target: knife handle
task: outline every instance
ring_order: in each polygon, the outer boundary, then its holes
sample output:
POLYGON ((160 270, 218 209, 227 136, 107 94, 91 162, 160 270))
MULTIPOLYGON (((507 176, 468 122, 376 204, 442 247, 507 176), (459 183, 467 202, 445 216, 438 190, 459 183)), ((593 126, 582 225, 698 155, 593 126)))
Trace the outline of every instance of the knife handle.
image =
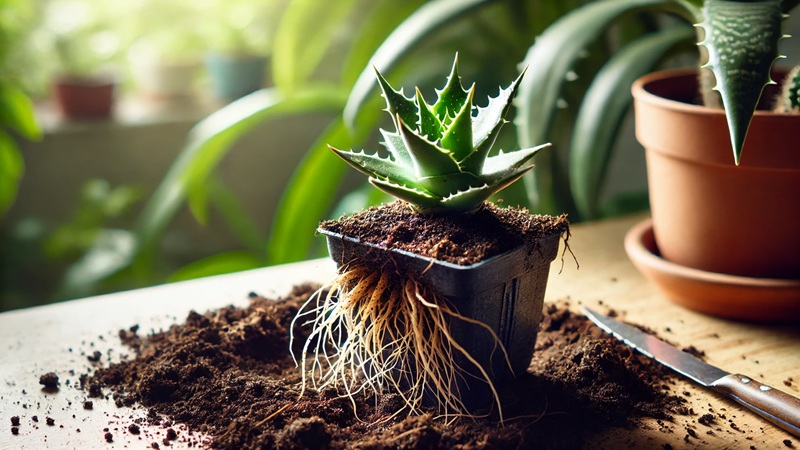
POLYGON ((777 389, 760 383, 745 375, 739 374, 731 374, 719 379, 710 385, 714 390, 730 397, 739 403, 757 413, 774 424, 796 436, 800 436, 800 399, 777 389))

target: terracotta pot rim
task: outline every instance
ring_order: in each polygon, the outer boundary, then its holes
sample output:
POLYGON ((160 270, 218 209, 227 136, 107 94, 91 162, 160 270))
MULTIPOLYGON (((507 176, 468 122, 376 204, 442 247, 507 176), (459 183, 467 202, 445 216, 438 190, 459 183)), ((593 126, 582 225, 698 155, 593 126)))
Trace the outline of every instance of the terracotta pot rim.
MULTIPOLYGON (((690 114, 701 115, 724 116, 724 109, 712 108, 701 105, 688 103, 655 94, 648 90, 654 83, 667 82, 675 78, 696 77, 698 73, 696 69, 690 68, 681 68, 679 69, 669 69, 653 72, 645 75, 635 80, 632 86, 631 91, 634 97, 640 102, 650 104, 654 106, 670 110, 680 111, 690 114)), ((763 110, 756 110, 754 116, 758 117, 797 117, 796 113, 778 112, 763 110)))
POLYGON ((653 224, 652 219, 647 219, 633 227, 625 237, 625 247, 631 258, 650 267, 655 270, 675 276, 711 284, 753 288, 774 289, 788 289, 797 290, 800 294, 800 279, 758 278, 710 272, 685 266, 666 260, 645 242, 645 235, 652 234, 653 224))

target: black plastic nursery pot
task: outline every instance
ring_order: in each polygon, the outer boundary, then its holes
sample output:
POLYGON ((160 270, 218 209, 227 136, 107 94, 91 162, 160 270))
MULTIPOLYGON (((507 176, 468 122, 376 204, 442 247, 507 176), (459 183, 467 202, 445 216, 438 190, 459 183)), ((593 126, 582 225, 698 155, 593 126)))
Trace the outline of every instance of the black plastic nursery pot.
MULTIPOLYGON (((406 251, 387 248, 319 228, 319 232, 326 236, 330 256, 339 267, 358 261, 362 263, 392 260, 399 272, 414 276, 433 291, 448 299, 461 315, 483 322, 493 330, 507 351, 513 372, 509 371, 508 365, 490 333, 478 326, 459 320, 450 321, 450 331, 455 340, 486 369, 493 381, 507 380, 525 372, 530 363, 543 311, 543 305, 550 264, 557 256, 561 234, 557 233, 525 244, 480 262, 466 266, 435 260, 406 251)), ((481 391, 470 384, 470 391, 481 391)), ((470 372, 468 365, 460 365, 470 372)))

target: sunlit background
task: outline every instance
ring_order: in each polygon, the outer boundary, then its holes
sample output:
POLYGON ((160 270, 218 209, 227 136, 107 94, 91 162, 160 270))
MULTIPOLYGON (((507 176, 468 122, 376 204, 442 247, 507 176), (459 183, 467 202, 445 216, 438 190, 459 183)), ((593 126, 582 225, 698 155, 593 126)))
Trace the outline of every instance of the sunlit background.
MULTIPOLYGON (((128 0, 0 0, 0 81, 21 91, 32 101, 39 132, 11 132, 15 151, 0 152, 0 243, 0 311, 319 256, 325 251, 308 224, 384 200, 326 152, 325 143, 378 149, 375 131, 386 119, 377 91, 373 91, 352 124, 343 123, 345 104, 362 72, 370 73, 370 58, 394 29, 415 12, 437 13, 432 6, 448 3, 417 0, 128 0), (88 90, 72 96, 64 90, 75 84, 111 87, 110 105, 64 106, 60 102, 70 97, 88 98, 88 90), (293 207, 280 199, 292 194, 293 207)), ((409 89, 419 84, 426 95, 435 96, 431 86, 440 86, 457 51, 465 83, 478 82, 480 99, 514 78, 531 44, 548 24, 586 1, 470 1, 473 5, 410 44, 389 75, 409 89)), ((569 212, 573 221, 602 218, 647 209, 644 155, 635 142, 629 117, 610 163, 596 215, 577 209, 566 188, 555 189, 550 202, 535 203, 521 186, 504 193, 506 203, 542 208, 542 212, 569 212)), ((604 41, 593 43, 578 66, 565 75, 575 87, 562 95, 552 138, 556 149, 569 140, 570 108, 578 104, 592 72, 634 36, 675 24, 674 18, 662 15, 627 17, 612 28, 604 41)), ((518 145, 511 125, 501 136, 501 148, 518 145)), ((664 64, 692 65, 696 58, 677 55, 664 64)), ((542 173, 561 170, 558 162, 539 165, 542 173)), ((785 50, 793 63, 800 55, 799 51, 785 50)), ((786 31, 798 28, 793 18, 786 31)))

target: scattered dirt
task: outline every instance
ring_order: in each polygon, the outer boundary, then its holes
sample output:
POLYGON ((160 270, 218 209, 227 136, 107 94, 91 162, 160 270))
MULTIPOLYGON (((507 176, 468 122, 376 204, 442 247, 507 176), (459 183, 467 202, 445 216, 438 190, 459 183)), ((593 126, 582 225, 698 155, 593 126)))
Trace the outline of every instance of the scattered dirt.
POLYGON ((553 235, 564 235, 567 239, 569 226, 566 216, 533 215, 521 208, 501 208, 487 201, 475 215, 425 215, 414 213, 406 203, 397 201, 371 208, 331 221, 321 222, 320 229, 349 236, 357 236, 359 240, 388 248, 404 250, 439 260, 462 265, 469 265, 510 250, 529 240, 534 240, 553 235))
POLYGON ((57 374, 53 372, 49 372, 41 376, 40 375, 39 383, 44 386, 44 389, 51 390, 57 390, 59 387, 59 378, 57 374))
MULTIPOLYGON (((449 424, 430 415, 411 417, 391 417, 401 403, 399 397, 387 394, 378 398, 357 394, 353 402, 332 391, 308 391, 299 399, 300 374, 289 354, 289 324, 301 304, 315 288, 301 285, 280 302, 253 296, 249 308, 229 307, 203 314, 191 312, 184 323, 161 333, 139 338, 135 330, 122 330, 119 337, 137 352, 137 358, 98 370, 94 376, 83 380, 86 390, 95 385, 121 405, 141 405, 147 408, 150 422, 168 430, 160 445, 167 446, 172 441, 230 449, 280 448, 289 449, 389 449, 575 448, 609 426, 637 427, 646 416, 665 424, 680 414, 688 414, 685 398, 668 394, 671 377, 663 368, 602 333, 583 316, 570 312, 567 304, 548 304, 529 371, 501 388, 506 422, 499 426, 496 411, 478 409, 479 419, 461 418, 449 424), (175 432, 172 423, 188 424, 189 433, 175 432), (199 440, 197 432, 212 436, 210 444, 199 440)), ((302 342, 308 330, 296 330, 295 346, 302 342)))

